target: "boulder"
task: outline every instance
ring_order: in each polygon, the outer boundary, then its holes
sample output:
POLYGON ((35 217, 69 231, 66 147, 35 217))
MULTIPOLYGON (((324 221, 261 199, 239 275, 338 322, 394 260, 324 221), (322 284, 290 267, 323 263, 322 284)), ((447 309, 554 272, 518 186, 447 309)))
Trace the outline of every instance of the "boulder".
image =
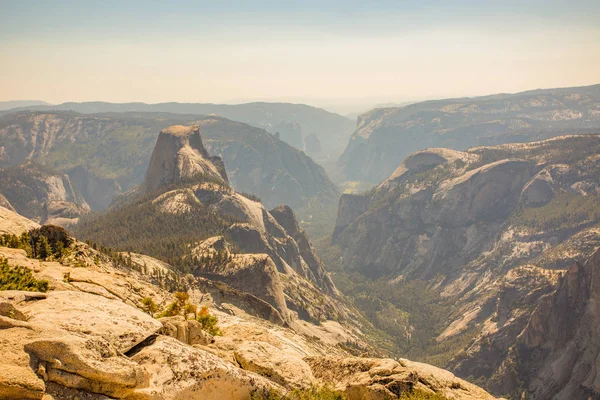
POLYGON ((119 398, 124 398, 131 394, 135 388, 146 386, 148 378, 143 369, 119 353, 116 348, 107 341, 100 338, 83 338, 58 332, 46 332, 48 339, 42 338, 33 341, 25 345, 25 351, 39 361, 38 370, 45 380, 57 383, 66 387, 80 389, 119 398))

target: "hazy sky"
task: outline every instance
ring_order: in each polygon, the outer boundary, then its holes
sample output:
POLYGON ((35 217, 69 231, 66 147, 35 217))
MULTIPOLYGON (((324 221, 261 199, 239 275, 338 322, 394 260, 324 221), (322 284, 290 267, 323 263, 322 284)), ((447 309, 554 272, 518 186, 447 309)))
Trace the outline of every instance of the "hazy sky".
POLYGON ((317 105, 351 109, 363 104, 509 92, 545 87, 559 87, 600 83, 600 0, 406 1, 227 1, 54 1, 0 0, 0 100, 39 99, 54 103, 69 101, 218 102, 238 102, 260 100, 307 102, 317 105))

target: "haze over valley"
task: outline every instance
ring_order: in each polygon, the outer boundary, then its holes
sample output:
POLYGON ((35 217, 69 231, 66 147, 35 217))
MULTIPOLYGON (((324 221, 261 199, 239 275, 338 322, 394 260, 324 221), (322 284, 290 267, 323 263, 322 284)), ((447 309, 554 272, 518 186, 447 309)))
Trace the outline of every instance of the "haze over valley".
POLYGON ((418 2, 414 1, 353 4, 346 2, 76 2, 2 2, 0 85, 0 366, 0 399, 347 400, 600 399, 600 117, 600 4, 592 1, 418 2))

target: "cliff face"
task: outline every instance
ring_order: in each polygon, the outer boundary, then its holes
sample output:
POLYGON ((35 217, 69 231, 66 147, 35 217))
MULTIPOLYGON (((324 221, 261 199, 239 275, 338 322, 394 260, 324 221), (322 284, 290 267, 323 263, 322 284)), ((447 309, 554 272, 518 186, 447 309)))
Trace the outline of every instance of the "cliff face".
POLYGON ((518 374, 515 376, 508 373, 496 384, 505 386, 517 377, 532 399, 557 399, 600 398, 600 375, 598 371, 600 367, 600 317, 599 313, 600 289, 600 248, 584 263, 575 263, 559 281, 555 292, 542 298, 534 311, 503 366, 506 370, 518 374))
POLYGON ((414 152, 428 147, 442 147, 460 150, 475 146, 539 140, 564 134, 583 133, 596 133, 600 125, 600 119, 596 111, 600 102, 600 85, 560 89, 539 90, 508 95, 495 95, 475 98, 428 101, 403 107, 375 109, 359 117, 358 125, 338 163, 349 179, 379 182, 387 177, 405 157, 414 152))
MULTIPOLYGON (((440 329, 435 334, 436 342, 453 348, 453 358, 445 365, 461 376, 487 381, 494 393, 520 395, 518 379, 508 380, 508 358, 524 365, 538 356, 524 352, 514 359, 512 346, 528 324, 533 326, 529 317, 536 307, 543 308, 544 296, 552 292, 561 273, 576 261, 583 262, 600 244, 598 197, 600 193, 600 137, 593 135, 559 137, 539 142, 473 148, 463 152, 440 149, 428 149, 409 156, 386 181, 362 195, 343 195, 333 242, 342 249, 342 271, 351 271, 395 285, 399 282, 418 282, 425 278, 428 288, 438 294, 438 301, 453 305, 439 317, 440 329)), ((539 325, 546 336, 556 334, 566 322, 559 324, 550 319, 539 325)), ((568 381, 557 379, 560 383, 551 387, 558 392, 569 386, 568 381)), ((435 346, 431 346, 428 355, 437 355, 435 346)), ((541 390, 531 382, 531 393, 541 390)), ((403 304, 395 304, 402 311, 403 304)))
MULTIPOLYGON (((286 397, 293 390, 309 393, 324 385, 333 388, 349 400, 371 398, 396 399, 409 395, 425 393, 460 400, 492 400, 492 396, 480 388, 438 368, 406 360, 354 357, 343 346, 352 342, 359 348, 364 345, 357 324, 348 330, 332 321, 283 327, 275 315, 268 312, 269 305, 253 295, 219 282, 180 273, 170 265, 145 255, 130 253, 108 255, 69 237, 69 252, 59 259, 32 259, 24 250, 0 246, 0 259, 10 267, 31 275, 28 282, 45 280, 49 291, 43 293, 17 290, 0 290, 0 325, 2 330, 0 370, 0 398, 13 399, 68 398, 163 399, 218 400, 222 399, 243 400, 286 397), (188 306, 204 307, 217 322, 218 334, 213 335, 196 319, 193 310, 162 318, 161 313, 171 309, 174 289, 188 293, 188 306), (157 309, 148 309, 148 298, 157 309)), ((0 206, 0 231, 20 235, 36 224, 0 206)), ((223 251, 224 240, 218 239, 207 244, 211 248, 223 251)), ((253 279, 253 273, 248 273, 243 279, 253 279)), ((234 257, 250 257, 238 254, 234 257)))
POLYGON ((172 126, 161 131, 152 155, 144 183, 143 191, 148 194, 164 187, 185 180, 201 176, 206 179, 212 179, 226 182, 227 178, 222 161, 219 157, 210 157, 202 143, 198 126, 172 126))
POLYGON ((55 174, 46 172, 39 166, 29 163, 16 167, 0 169, 1 178, 0 183, 0 191, 17 212, 37 222, 67 226, 77 223, 79 217, 90 213, 90 208, 83 197, 72 183, 68 175, 55 174))

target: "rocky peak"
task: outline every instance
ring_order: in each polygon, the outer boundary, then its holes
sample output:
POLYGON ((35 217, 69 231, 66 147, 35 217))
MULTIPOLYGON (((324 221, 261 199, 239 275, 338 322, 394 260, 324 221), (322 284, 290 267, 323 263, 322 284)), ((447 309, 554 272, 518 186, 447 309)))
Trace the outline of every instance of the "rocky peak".
POLYGON ((144 192, 149 193, 176 182, 186 179, 190 179, 200 176, 213 180, 227 182, 227 177, 223 163, 220 157, 211 157, 203 146, 199 127, 195 125, 191 126, 176 125, 163 129, 160 133, 149 164, 144 184, 144 192))

